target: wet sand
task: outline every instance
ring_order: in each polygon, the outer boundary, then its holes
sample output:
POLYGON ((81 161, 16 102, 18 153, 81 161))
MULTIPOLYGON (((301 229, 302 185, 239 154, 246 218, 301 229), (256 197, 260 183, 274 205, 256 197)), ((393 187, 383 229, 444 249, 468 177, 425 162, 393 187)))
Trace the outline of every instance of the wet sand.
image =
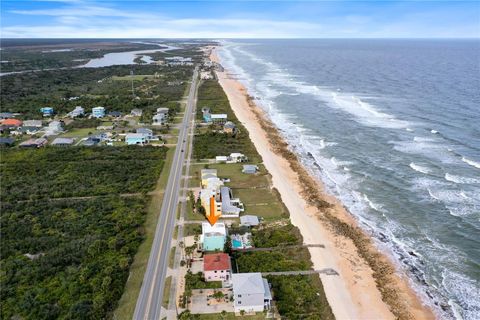
MULTIPOLYGON (((264 165, 271 175, 274 187, 278 190, 289 212, 292 223, 299 228, 306 244, 324 244, 326 248, 309 248, 313 264, 315 269, 332 268, 338 272, 340 276, 324 275, 320 276, 330 305, 337 319, 435 319, 434 315, 430 309, 422 304, 420 300, 408 283, 408 279, 395 268, 391 260, 377 249, 369 237, 358 226, 356 221, 338 200, 325 192, 322 183, 310 175, 300 164, 297 158, 288 151, 288 146, 262 111, 250 98, 244 86, 228 74, 228 70, 215 72, 229 100, 234 113, 248 131, 257 150, 262 157, 264 165)), ((219 62, 214 48, 210 56, 212 61, 219 62)))

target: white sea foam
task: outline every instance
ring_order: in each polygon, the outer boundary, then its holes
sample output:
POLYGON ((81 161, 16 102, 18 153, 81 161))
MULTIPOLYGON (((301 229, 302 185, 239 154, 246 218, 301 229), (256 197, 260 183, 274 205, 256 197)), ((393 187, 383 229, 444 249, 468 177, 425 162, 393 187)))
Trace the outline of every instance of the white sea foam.
POLYGON ((416 164, 412 162, 408 165, 414 170, 421 173, 427 174, 431 172, 431 170, 427 167, 416 164))
POLYGON ((371 208, 377 211, 380 211, 382 208, 382 206, 381 206, 377 204, 376 204, 369 199, 367 195, 364 194, 363 197, 363 199, 367 202, 370 207, 371 208))
POLYGON ((480 304, 478 303, 480 300, 480 291, 478 288, 478 280, 460 274, 451 270, 444 270, 442 273, 442 283, 451 296, 455 298, 456 301, 461 301, 462 305, 460 306, 451 299, 449 302, 456 311, 457 314, 461 314, 462 319, 477 319, 480 314, 480 304))
POLYGON ((462 157, 462 161, 476 168, 480 169, 480 162, 474 161, 465 157, 462 157))
POLYGON ((433 130, 433 128, 430 132, 434 134, 438 134, 438 131, 437 130, 433 130))
MULTIPOLYGON (((333 157, 327 147, 336 142, 326 141, 326 138, 315 136, 311 133, 302 131, 301 123, 292 124, 291 117, 282 113, 277 107, 275 96, 272 92, 268 93, 267 89, 280 90, 284 94, 306 94, 311 95, 316 99, 326 102, 329 107, 338 109, 352 115, 354 120, 372 127, 403 128, 410 133, 412 124, 405 123, 384 112, 377 107, 367 102, 372 100, 351 93, 335 92, 337 88, 332 89, 308 84, 304 82, 294 81, 295 77, 287 73, 284 68, 280 68, 253 55, 252 61, 261 64, 260 68, 265 74, 262 78, 254 81, 244 69, 236 66, 235 71, 243 76, 241 81, 252 95, 261 98, 257 101, 277 126, 295 151, 310 170, 322 179, 328 191, 336 195, 349 210, 354 215, 359 219, 361 225, 372 231, 385 233, 390 241, 384 245, 392 248, 398 246, 408 253, 402 257, 402 261, 414 259, 408 255, 418 242, 405 242, 403 237, 397 238, 389 229, 394 227, 391 221, 379 225, 377 220, 380 215, 369 213, 369 208, 380 211, 386 219, 384 212, 388 212, 381 205, 371 201, 367 195, 356 191, 359 187, 359 182, 343 161, 333 157), (264 82, 263 86, 258 86, 259 82, 264 82), (268 83, 277 84, 269 87, 268 83), (335 93, 337 101, 333 100, 335 93)), ((452 184, 434 175, 424 176, 418 175, 424 179, 424 186, 419 186, 418 195, 423 193, 428 201, 442 203, 453 214, 468 215, 475 211, 480 205, 474 200, 475 196, 471 190, 450 190, 452 184)), ((439 138, 427 140, 419 138, 415 141, 410 140, 394 144, 396 149, 408 149, 410 153, 430 154, 430 157, 439 158, 446 162, 451 161, 452 153, 446 155, 447 151, 444 145, 436 142, 439 138)), ((424 167, 412 162, 410 166, 413 170, 421 172, 430 172, 430 168, 424 167)), ((449 248, 436 248, 435 252, 444 254, 449 248)), ((396 234, 405 234, 408 230, 399 230, 396 234)), ((457 164, 459 159, 457 155, 454 159, 457 164)), ((419 269, 424 270, 420 265, 416 265, 419 269)))
POLYGON ((345 92, 340 92, 333 88, 322 87, 310 84, 303 81, 296 81, 292 75, 284 72, 284 69, 274 64, 237 47, 234 50, 239 53, 250 58, 253 61, 261 65, 267 69, 267 73, 263 78, 270 83, 274 83, 281 86, 295 90, 298 93, 309 94, 321 101, 326 102, 328 106, 341 110, 353 116, 356 121, 368 126, 397 129, 407 128, 411 123, 398 119, 393 115, 378 110, 377 107, 363 100, 359 96, 345 92))
POLYGON ((456 175, 450 174, 451 173, 447 173, 445 174, 445 178, 448 182, 449 181, 460 184, 476 184, 480 183, 480 179, 473 178, 469 177, 464 177, 456 175))

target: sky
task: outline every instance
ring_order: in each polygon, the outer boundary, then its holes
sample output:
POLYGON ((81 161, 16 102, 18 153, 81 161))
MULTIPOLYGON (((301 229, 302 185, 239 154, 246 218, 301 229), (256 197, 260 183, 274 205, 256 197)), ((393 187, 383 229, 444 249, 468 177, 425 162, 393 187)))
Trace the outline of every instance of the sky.
POLYGON ((313 1, 161 1, 126 1, 76 0, 20 1, 1 0, 1 38, 212 38, 216 39, 223 38, 480 38, 480 1, 444 1, 440 0, 420 1, 313 1))

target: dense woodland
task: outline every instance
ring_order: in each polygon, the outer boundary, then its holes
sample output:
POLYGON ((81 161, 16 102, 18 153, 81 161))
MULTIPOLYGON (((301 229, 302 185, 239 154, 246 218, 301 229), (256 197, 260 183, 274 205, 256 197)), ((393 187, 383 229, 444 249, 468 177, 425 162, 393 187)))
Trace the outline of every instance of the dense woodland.
POLYGON ((164 162, 167 149, 163 148, 133 146, 129 147, 66 148, 47 148, 34 150, 2 149, 1 166, 2 185, 1 202, 1 268, 0 283, 1 303, 0 318, 7 319, 17 316, 27 319, 101 319, 109 317, 122 293, 133 257, 143 238, 143 224, 146 212, 146 197, 141 194, 153 189, 164 162), (139 195, 119 196, 125 193, 140 193, 139 195))
POLYGON ((177 104, 182 98, 186 89, 187 81, 191 81, 192 67, 173 67, 150 65, 132 65, 130 66, 115 66, 103 68, 89 68, 35 72, 0 77, 0 84, 2 88, 0 95, 0 101, 3 112, 18 112, 22 114, 20 118, 26 119, 42 117, 39 111, 40 107, 53 107, 56 113, 64 114, 72 110, 77 106, 83 106, 89 113, 92 107, 99 106, 105 107, 107 111, 120 111, 125 113, 129 112, 134 108, 139 108, 151 113, 158 107, 171 107, 177 104), (119 77, 129 75, 132 70, 139 75, 152 75, 142 81, 134 81, 135 99, 132 98, 131 82, 128 76, 115 81, 119 77), (72 97, 80 97, 75 100, 68 100, 72 97), (181 80, 172 85, 171 81, 181 80))
POLYGON ((200 85, 198 94, 197 113, 197 119, 202 119, 202 108, 206 107, 210 108, 211 113, 226 113, 228 120, 234 122, 238 129, 236 135, 228 135, 214 130, 198 131, 195 136, 195 141, 193 151, 193 157, 196 159, 209 159, 214 158, 219 155, 228 155, 234 152, 241 152, 248 156, 251 161, 259 161, 260 157, 257 152, 250 139, 247 131, 236 117, 231 108, 227 97, 217 80, 205 80, 200 85))

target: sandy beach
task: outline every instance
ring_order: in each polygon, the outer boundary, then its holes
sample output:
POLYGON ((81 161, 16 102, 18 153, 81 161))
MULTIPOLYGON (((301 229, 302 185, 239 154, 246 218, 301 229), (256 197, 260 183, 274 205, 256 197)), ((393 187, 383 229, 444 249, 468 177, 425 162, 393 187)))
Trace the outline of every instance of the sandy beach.
MULTIPOLYGON (((300 168, 297 157, 286 157, 280 148, 287 145, 276 132, 272 141, 272 126, 261 109, 252 102, 244 86, 228 74, 228 70, 216 72, 219 81, 227 95, 234 112, 249 132, 255 146, 262 157, 264 165, 271 174, 274 187, 278 190, 291 215, 291 222, 299 228, 306 244, 324 244, 326 248, 309 248, 313 264, 315 269, 332 268, 338 272, 340 276, 320 275, 330 305, 337 319, 435 319, 434 313, 429 308, 423 305, 420 299, 409 285, 406 277, 396 270, 392 261, 378 250, 368 236, 360 230, 356 221, 337 199, 325 193, 321 182, 310 176, 306 177, 304 168, 300 168), (309 182, 315 184, 315 200, 305 197, 305 187, 309 182), (354 237, 341 234, 340 227, 346 227, 361 235, 361 241, 354 237), (331 204, 328 208, 315 205, 311 202, 331 204)), ((214 48, 210 56, 212 61, 219 62, 214 48)))

